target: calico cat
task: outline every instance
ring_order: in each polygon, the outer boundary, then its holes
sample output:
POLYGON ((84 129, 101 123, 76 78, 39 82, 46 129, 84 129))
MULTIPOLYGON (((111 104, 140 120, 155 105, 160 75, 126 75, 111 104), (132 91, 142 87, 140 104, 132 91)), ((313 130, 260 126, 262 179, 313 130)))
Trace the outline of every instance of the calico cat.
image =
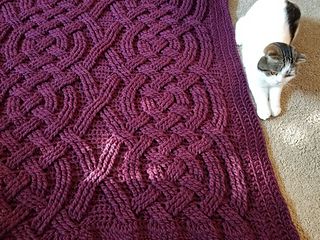
POLYGON ((236 25, 236 43, 241 46, 242 59, 250 89, 256 104, 258 116, 263 120, 267 119, 271 116, 277 116, 281 113, 280 98, 281 92, 284 85, 296 76, 298 64, 306 60, 305 55, 298 52, 291 44, 297 32, 301 15, 300 10, 298 6, 286 0, 258 0, 249 10, 245 16, 239 19, 236 25))

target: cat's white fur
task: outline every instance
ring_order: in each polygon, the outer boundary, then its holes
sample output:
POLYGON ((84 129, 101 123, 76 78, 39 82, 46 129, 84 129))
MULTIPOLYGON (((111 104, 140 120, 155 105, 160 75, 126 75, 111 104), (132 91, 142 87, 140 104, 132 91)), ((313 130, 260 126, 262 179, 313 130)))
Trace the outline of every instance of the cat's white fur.
POLYGON ((276 76, 266 77, 264 73, 260 72, 257 67, 258 60, 264 55, 263 49, 269 44, 273 42, 282 42, 290 44, 291 38, 289 28, 286 17, 286 5, 285 0, 258 0, 249 10, 245 16, 240 18, 236 25, 236 41, 238 45, 242 45, 241 49, 243 62, 247 77, 249 86, 256 104, 258 116, 264 120, 271 116, 276 116, 281 113, 280 100, 281 91, 285 83, 289 81, 290 78, 283 80, 286 69, 283 69, 283 73, 276 76))

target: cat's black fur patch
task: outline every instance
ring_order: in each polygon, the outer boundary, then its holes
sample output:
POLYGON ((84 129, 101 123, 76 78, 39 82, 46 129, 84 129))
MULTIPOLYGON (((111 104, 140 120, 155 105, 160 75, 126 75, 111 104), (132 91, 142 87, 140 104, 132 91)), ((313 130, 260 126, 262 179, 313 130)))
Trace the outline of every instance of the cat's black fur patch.
POLYGON ((296 31, 298 27, 300 16, 301 18, 301 13, 299 7, 296 5, 289 1, 287 1, 287 5, 286 9, 287 13, 289 28, 291 37, 291 41, 292 41, 295 35, 296 31))

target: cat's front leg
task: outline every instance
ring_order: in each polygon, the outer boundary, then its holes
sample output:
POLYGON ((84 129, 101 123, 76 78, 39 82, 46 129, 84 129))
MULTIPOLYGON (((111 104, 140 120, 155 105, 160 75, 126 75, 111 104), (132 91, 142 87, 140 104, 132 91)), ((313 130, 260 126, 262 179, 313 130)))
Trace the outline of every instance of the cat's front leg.
POLYGON ((257 112, 258 115, 260 119, 264 120, 268 119, 271 115, 271 112, 268 99, 268 88, 266 88, 258 86, 250 87, 252 94, 256 104, 257 112))
POLYGON ((270 88, 269 93, 269 97, 271 112, 272 116, 276 117, 277 116, 281 113, 281 108, 280 101, 282 89, 284 87, 280 86, 278 86, 270 88))

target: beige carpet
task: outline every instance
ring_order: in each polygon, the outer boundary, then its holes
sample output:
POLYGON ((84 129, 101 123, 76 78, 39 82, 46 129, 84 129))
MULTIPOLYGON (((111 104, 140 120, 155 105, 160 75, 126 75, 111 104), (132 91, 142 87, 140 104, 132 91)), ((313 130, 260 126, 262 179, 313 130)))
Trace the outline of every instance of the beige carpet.
MULTIPOLYGON (((302 19, 299 32, 293 44, 299 50, 307 55, 307 63, 300 66, 299 76, 286 87, 282 95, 282 106, 283 112, 279 117, 262 122, 268 146, 270 158, 274 167, 283 195, 289 206, 292 217, 300 233, 302 239, 320 240, 320 0, 291 0, 301 7, 302 19)), ((245 13, 256 0, 229 0, 231 14, 234 22, 245 13)))

